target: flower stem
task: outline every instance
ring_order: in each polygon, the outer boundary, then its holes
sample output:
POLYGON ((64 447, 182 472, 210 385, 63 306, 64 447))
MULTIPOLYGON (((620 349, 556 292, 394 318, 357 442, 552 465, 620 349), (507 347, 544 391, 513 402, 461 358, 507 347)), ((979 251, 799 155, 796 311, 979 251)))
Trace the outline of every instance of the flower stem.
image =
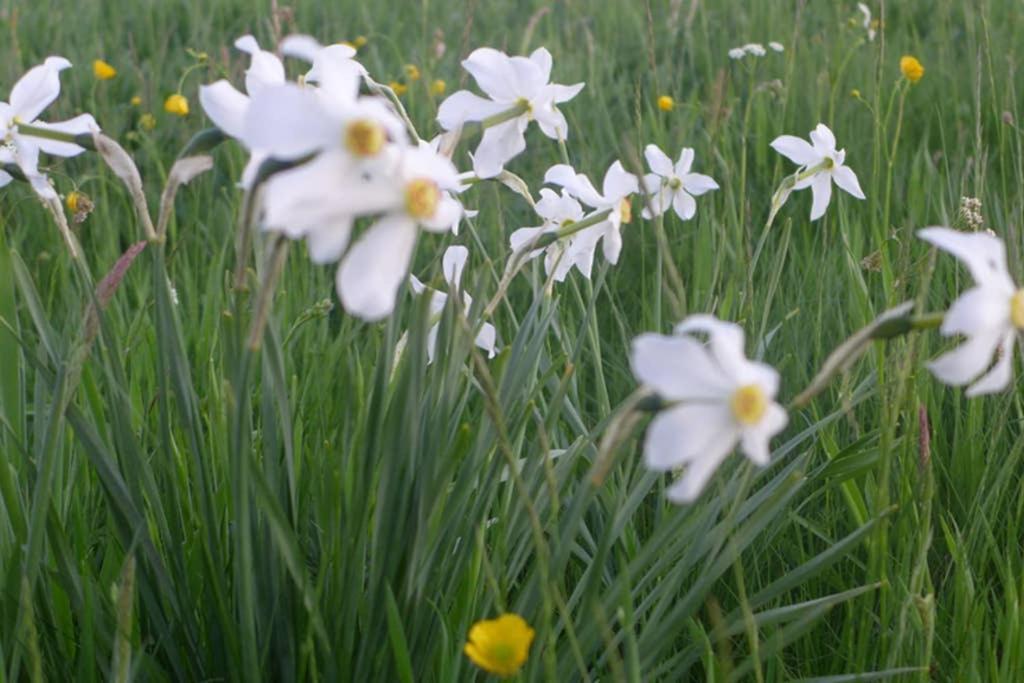
POLYGON ((95 151, 95 147, 92 133, 87 133, 73 134, 51 129, 20 123, 16 125, 18 134, 72 144, 73 144, 95 151))

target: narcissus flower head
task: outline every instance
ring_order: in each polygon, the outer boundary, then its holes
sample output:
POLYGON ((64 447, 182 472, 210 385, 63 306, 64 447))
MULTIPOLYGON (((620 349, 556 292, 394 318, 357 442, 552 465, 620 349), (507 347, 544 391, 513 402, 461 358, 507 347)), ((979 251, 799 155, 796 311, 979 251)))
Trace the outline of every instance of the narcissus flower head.
POLYGON ((653 470, 668 471, 686 467, 681 476, 668 490, 668 498, 674 503, 687 503, 695 500, 719 465, 738 444, 745 455, 757 465, 766 466, 770 459, 769 441, 789 422, 786 411, 774 400, 780 383, 778 373, 770 366, 747 359, 744 352, 744 333, 738 325, 721 321, 710 315, 692 315, 676 326, 674 335, 644 334, 633 340, 631 360, 634 375, 671 405, 656 416, 648 428, 644 446, 645 463, 653 470), (708 337, 707 345, 701 342, 693 333, 705 333, 708 337))
POLYGON ((470 630, 467 642, 464 647, 464 652, 473 663, 488 672, 503 677, 509 677, 515 675, 525 663, 535 634, 533 630, 522 617, 516 614, 504 614, 495 619, 478 621, 470 630))
POLYGON ((791 189, 798 190, 811 187, 813 199, 810 220, 815 221, 823 216, 831 200, 832 182, 845 191, 858 199, 865 199, 856 175, 853 170, 844 165, 846 151, 836 149, 836 140, 831 130, 820 122, 810 134, 811 144, 800 138, 788 135, 779 136, 771 143, 771 147, 781 154, 800 166, 797 172, 797 180, 791 189))
POLYGON ((929 363, 929 368, 940 381, 955 386, 970 384, 965 394, 970 397, 1004 390, 1011 382, 1013 348, 1019 335, 1024 329, 1024 291, 1015 284, 1008 271, 1004 242, 1000 238, 986 232, 966 233, 943 227, 930 227, 917 231, 920 238, 960 259, 967 267, 975 281, 975 286, 963 293, 950 307, 939 330, 944 336, 965 336, 967 341, 929 363))
POLYGON ((644 208, 643 214, 644 218, 651 218, 662 214, 671 206, 681 220, 689 220, 696 214, 696 202, 694 198, 710 191, 719 189, 718 184, 709 176, 691 172, 694 159, 694 149, 684 147, 675 165, 671 160, 660 148, 650 143, 645 149, 645 156, 652 173, 644 176, 643 183, 648 199, 648 206, 644 208))

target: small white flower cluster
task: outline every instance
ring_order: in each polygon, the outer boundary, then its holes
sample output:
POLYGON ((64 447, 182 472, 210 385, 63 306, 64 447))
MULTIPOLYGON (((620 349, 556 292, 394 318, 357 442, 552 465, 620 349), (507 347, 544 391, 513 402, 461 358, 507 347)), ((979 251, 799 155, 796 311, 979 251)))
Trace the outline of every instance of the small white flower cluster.
MULTIPOLYGON (((764 45, 759 43, 748 43, 741 46, 733 48, 728 51, 729 58, 736 60, 740 60, 747 56, 758 57, 762 57, 766 55, 767 51, 764 45)), ((778 53, 784 52, 784 45, 775 41, 768 42, 768 49, 778 53)))

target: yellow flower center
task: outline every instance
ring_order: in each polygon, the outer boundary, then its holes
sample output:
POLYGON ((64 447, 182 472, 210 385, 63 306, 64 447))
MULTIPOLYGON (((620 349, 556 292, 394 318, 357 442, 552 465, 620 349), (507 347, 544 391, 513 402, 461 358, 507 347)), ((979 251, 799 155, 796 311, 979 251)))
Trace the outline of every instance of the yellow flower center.
POLYGON ((383 127, 375 121, 368 119, 359 119, 347 124, 345 131, 345 146, 354 155, 364 157, 374 156, 380 152, 386 142, 386 134, 383 127))
POLYGON ((767 409, 768 401, 762 389, 757 384, 750 384, 741 387, 735 391, 731 399, 730 404, 733 414, 737 421, 744 425, 750 426, 759 422, 767 409))
POLYGON ((1024 289, 1019 289, 1012 297, 1010 301, 1010 315, 1012 324, 1019 329, 1024 329, 1024 289))
POLYGON ((630 199, 629 197, 625 197, 620 202, 619 208, 620 210, 621 222, 627 224, 631 222, 632 216, 632 211, 630 199))
POLYGON ((434 216, 441 198, 441 193, 436 183, 429 179, 419 178, 411 181, 406 185, 405 194, 405 205, 407 213, 413 218, 421 220, 428 219, 434 216))

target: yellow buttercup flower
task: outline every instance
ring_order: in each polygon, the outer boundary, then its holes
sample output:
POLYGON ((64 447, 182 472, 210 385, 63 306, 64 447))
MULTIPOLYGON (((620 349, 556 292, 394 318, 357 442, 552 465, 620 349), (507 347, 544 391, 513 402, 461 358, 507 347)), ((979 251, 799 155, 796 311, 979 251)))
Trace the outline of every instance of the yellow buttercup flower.
POLYGON ((79 206, 85 198, 85 195, 77 191, 72 191, 65 197, 65 203, 69 211, 75 213, 79 210, 79 206))
POLYGON ((131 106, 141 106, 142 102, 142 98, 138 95, 134 95, 130 100, 131 106))
POLYGON ((396 81, 390 81, 389 86, 394 92, 398 96, 404 95, 408 91, 408 86, 400 82, 396 81))
POLYGON ((668 112, 673 110, 675 106, 675 103, 673 98, 667 95, 663 95, 658 98, 657 102, 658 108, 662 111, 668 112))
POLYGON ((112 65, 101 59, 98 59, 93 61, 93 72, 95 77, 99 80, 112 80, 117 74, 117 70, 112 65))
POLYGON ((432 94, 439 96, 444 94, 446 90, 446 82, 441 79, 437 79, 432 82, 431 86, 431 90, 432 94))
POLYGON ((189 114, 189 104, 187 99, 179 93, 171 94, 165 101, 164 108, 166 112, 179 116, 184 117, 189 114))
POLYGON ((923 77, 925 70, 922 64, 914 56, 906 55, 900 59, 900 69, 904 77, 912 84, 917 83, 923 77))
POLYGON ((139 118, 139 125, 143 130, 148 131, 152 131, 156 126, 156 118, 152 114, 147 112, 139 118))
POLYGON ((492 620, 482 620, 473 625, 469 632, 468 642, 464 645, 464 653, 475 664, 486 671, 504 677, 511 676, 518 672, 528 658, 529 649, 535 634, 524 619, 520 615, 508 613, 492 620))
POLYGON ((856 99, 861 99, 862 96, 860 90, 855 88, 850 91, 850 96, 856 99))
POLYGON ((413 64, 406 64, 404 67, 404 71, 407 79, 410 81, 415 81, 420 79, 421 73, 417 66, 413 64))

